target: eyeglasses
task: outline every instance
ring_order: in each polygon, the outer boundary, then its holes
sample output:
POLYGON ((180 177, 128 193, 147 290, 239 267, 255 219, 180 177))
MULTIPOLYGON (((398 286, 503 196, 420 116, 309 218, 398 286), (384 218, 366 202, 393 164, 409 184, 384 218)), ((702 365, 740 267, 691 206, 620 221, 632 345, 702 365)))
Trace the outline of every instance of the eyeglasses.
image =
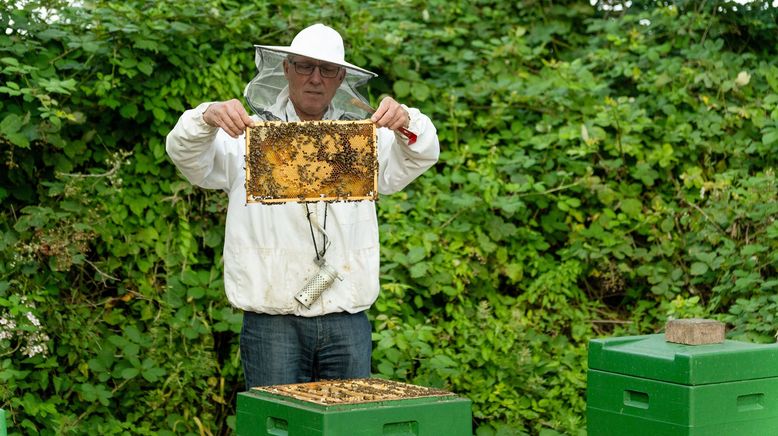
POLYGON ((300 62, 289 60, 288 62, 293 65, 296 73, 303 75, 311 75, 316 67, 318 67, 321 77, 328 78, 335 78, 341 70, 341 67, 332 65, 319 65, 308 63, 300 62))

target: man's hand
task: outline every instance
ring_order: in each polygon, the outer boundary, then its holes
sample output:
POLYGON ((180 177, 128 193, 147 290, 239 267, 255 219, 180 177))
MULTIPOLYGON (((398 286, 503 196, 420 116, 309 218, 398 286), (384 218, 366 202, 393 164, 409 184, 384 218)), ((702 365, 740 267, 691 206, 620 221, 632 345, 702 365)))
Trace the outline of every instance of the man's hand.
POLYGON ((408 128, 410 121, 410 117, 407 111, 396 101, 390 97, 386 97, 380 101, 380 105, 370 119, 379 127, 386 127, 395 131, 401 128, 408 128))
POLYGON ((249 116, 242 104, 236 98, 228 101, 214 103, 208 106, 206 110, 203 114, 203 121, 207 124, 213 127, 220 127, 227 133, 234 138, 236 138, 245 131, 246 127, 250 127, 254 125, 254 121, 249 116))

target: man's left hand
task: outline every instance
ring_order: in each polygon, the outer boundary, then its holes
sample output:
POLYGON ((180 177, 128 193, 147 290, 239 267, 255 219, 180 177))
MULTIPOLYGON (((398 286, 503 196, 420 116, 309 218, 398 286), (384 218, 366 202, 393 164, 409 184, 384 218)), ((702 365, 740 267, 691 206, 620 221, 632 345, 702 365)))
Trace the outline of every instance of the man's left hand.
POLYGON ((386 127, 394 131, 398 130, 402 127, 408 128, 410 121, 410 116, 407 110, 391 97, 385 97, 380 103, 378 108, 372 116, 371 119, 378 127, 386 127))

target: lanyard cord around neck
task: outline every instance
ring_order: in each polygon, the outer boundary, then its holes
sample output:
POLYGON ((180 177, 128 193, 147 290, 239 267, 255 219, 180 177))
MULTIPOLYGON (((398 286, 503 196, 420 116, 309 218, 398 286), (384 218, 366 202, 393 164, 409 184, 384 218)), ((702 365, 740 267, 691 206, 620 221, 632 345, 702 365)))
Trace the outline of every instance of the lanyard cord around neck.
POLYGON ((323 227, 319 225, 318 218, 311 219, 312 212, 310 211, 307 203, 305 203, 306 213, 306 217, 308 220, 312 238, 313 243, 316 254, 316 261, 323 261, 328 247, 328 239, 326 231, 327 215, 328 207, 328 203, 325 203, 325 208, 324 223, 323 227), (322 241, 323 247, 320 253, 318 249, 313 229, 314 220, 315 221, 317 229, 321 232, 322 236, 322 241))

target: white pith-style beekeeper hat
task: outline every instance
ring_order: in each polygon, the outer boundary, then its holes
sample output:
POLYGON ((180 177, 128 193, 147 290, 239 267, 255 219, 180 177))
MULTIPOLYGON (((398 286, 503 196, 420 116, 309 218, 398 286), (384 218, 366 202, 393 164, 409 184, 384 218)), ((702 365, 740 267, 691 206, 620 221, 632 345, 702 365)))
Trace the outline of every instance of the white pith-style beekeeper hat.
POLYGON ((290 46, 279 46, 255 45, 257 48, 307 57, 341 66, 367 74, 376 77, 376 74, 345 61, 345 52, 343 40, 340 34, 332 28, 319 23, 317 23, 306 28, 299 32, 294 38, 290 46))

